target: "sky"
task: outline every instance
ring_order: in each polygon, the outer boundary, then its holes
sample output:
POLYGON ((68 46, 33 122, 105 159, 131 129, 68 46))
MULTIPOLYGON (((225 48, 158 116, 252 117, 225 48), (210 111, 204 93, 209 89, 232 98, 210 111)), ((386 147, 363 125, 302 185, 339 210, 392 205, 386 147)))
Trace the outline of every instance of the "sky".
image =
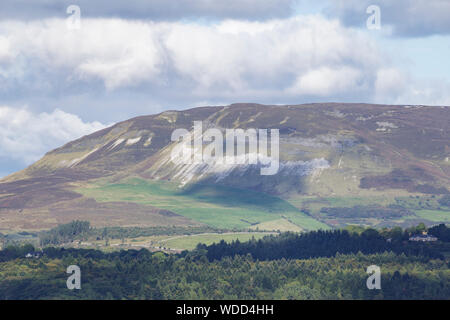
POLYGON ((130 0, 124 1, 102 0, 2 0, 0 4, 0 178, 24 168, 40 158, 47 152, 72 140, 134 116, 158 113, 165 110, 182 109, 208 105, 225 105, 237 102, 254 102, 266 104, 297 104, 313 102, 356 102, 412 105, 450 105, 450 0, 229 0, 130 0))

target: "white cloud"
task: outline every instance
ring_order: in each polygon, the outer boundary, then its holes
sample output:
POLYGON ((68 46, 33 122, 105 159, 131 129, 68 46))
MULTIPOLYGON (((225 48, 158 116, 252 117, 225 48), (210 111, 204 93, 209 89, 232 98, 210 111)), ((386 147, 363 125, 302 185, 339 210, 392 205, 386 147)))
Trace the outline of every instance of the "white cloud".
POLYGON ((404 91, 407 86, 407 80, 405 75, 397 69, 393 68, 385 68, 378 70, 375 84, 375 88, 376 96, 381 98, 386 97, 391 97, 391 99, 395 99, 404 91))
MULTIPOLYGON (((219 87, 219 91, 227 90, 231 92, 278 90, 282 92, 293 85, 295 80, 321 68, 354 70, 366 73, 368 78, 373 77, 374 71, 381 62, 381 56, 372 43, 356 32, 342 28, 337 21, 330 21, 317 16, 260 22, 225 21, 211 28, 193 25, 175 25, 168 34, 166 43, 176 71, 180 74, 189 78, 198 84, 197 92, 201 92, 219 87), (358 47, 358 51, 353 50, 351 43, 358 47)), ((319 83, 315 86, 328 85, 319 83)))
POLYGON ((14 57, 14 53, 12 51, 9 39, 7 37, 3 36, 0 35, 0 63, 3 62, 10 62, 10 60, 14 57))
POLYGON ((398 96, 395 103, 402 104, 419 104, 417 103, 419 100, 420 104, 425 105, 450 106, 450 84, 447 80, 443 79, 411 79, 405 87, 405 88, 398 96))
POLYGON ((10 46, 29 63, 22 68, 29 68, 29 64, 36 64, 47 71, 43 76, 48 77, 50 72, 66 74, 66 81, 94 78, 101 78, 107 88, 137 84, 143 80, 155 79, 160 73, 159 65, 162 61, 163 55, 160 51, 157 41, 158 37, 152 24, 135 21, 127 21, 115 19, 84 19, 81 30, 67 30, 65 20, 58 19, 42 20, 29 23, 16 22, 4 22, 0 24, 0 28, 10 37, 10 46))
POLYGON ((76 55, 77 49, 73 50, 76 71, 82 76, 94 76, 98 77, 104 81, 106 87, 111 89, 120 86, 133 85, 144 80, 149 80, 158 81, 157 77, 161 74, 163 65, 164 54, 158 40, 159 35, 158 28, 154 28, 152 24, 148 24, 139 22, 127 22, 119 20, 110 20, 102 22, 107 25, 103 30, 99 29, 97 25, 98 21, 87 21, 82 35, 78 35, 72 34, 79 42, 82 47, 83 55, 76 55), (97 29, 98 32, 89 32, 97 29))
POLYGON ((338 93, 343 93, 359 91, 365 87, 363 79, 363 74, 357 69, 349 67, 342 67, 338 69, 332 69, 328 67, 322 67, 318 69, 312 70, 298 78, 296 82, 292 87, 287 90, 291 93, 322 96, 327 96, 338 93))
POLYGON ((398 69, 394 68, 386 68, 378 70, 375 85, 375 102, 380 103, 384 103, 403 104, 409 104, 434 105, 443 106, 450 105, 450 84, 447 79, 431 78, 418 78, 406 72, 402 72, 398 69))
POLYGON ((106 126, 98 122, 84 122, 77 116, 57 109, 50 113, 33 113, 25 108, 15 108, 7 106, 0 106, 0 158, 6 158, 18 160, 25 164, 29 164, 37 160, 47 152, 65 143, 98 130, 102 129, 106 126))
MULTIPOLYGON (((213 25, 205 25, 190 23, 143 22, 113 19, 83 19, 81 30, 67 31, 64 20, 54 19, 27 23, 15 22, 2 22, 0 28, 9 35, 13 49, 31 63, 44 65, 47 72, 58 74, 56 81, 60 81, 61 73, 66 75, 64 81, 90 81, 100 78, 108 89, 146 84, 155 87, 180 89, 198 96, 196 100, 232 96, 236 94, 263 95, 270 91, 284 92, 303 76, 303 82, 321 70, 345 71, 347 75, 364 82, 361 86, 366 86, 376 77, 376 73, 383 63, 382 55, 373 43, 365 38, 363 33, 344 28, 337 21, 327 20, 320 16, 307 16, 278 20, 255 22, 227 20, 213 25), (358 78, 357 74, 364 74, 364 79, 358 78)), ((313 92, 326 93, 332 83, 316 83, 313 92)), ((347 86, 335 87, 334 92, 347 91, 347 86)), ((45 80, 49 82, 49 75, 45 74, 45 80)))
POLYGON ((256 22, 235 20, 225 20, 211 24, 189 22, 159 22, 131 20, 82 18, 81 30, 68 30, 64 19, 37 20, 28 22, 8 20, 0 22, 0 92, 5 103, 36 105, 45 99, 46 105, 55 100, 52 107, 61 105, 66 108, 70 96, 73 110, 75 97, 83 95, 90 106, 100 99, 105 110, 114 103, 116 110, 124 104, 129 109, 120 112, 121 118, 145 112, 142 106, 148 102, 169 108, 189 106, 199 101, 221 102, 252 101, 264 103, 294 103, 331 100, 390 103, 407 96, 419 99, 408 103, 421 104, 420 96, 431 102, 433 93, 439 101, 445 100, 445 86, 420 88, 428 93, 413 93, 421 90, 410 90, 410 77, 407 72, 392 65, 393 59, 383 52, 383 48, 367 31, 343 27, 338 20, 329 20, 317 14, 256 22))

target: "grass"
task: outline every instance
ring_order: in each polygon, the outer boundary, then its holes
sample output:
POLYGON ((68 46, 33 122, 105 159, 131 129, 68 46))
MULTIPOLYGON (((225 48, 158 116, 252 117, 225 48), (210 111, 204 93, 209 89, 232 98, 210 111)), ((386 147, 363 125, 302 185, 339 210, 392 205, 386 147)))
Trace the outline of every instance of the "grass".
POLYGON ((415 213, 418 216, 424 219, 426 219, 435 222, 442 222, 449 223, 450 221, 450 211, 430 210, 416 210, 415 213))
POLYGON ((231 242, 237 240, 244 242, 250 240, 254 237, 256 240, 260 239, 265 236, 269 235, 271 233, 261 233, 253 232, 251 233, 238 233, 216 234, 204 234, 185 236, 181 236, 173 238, 160 241, 160 244, 165 247, 173 249, 188 250, 193 250, 200 243, 208 245, 220 242, 222 239, 226 242, 231 242))
POLYGON ((301 215, 289 213, 288 213, 284 215, 289 221, 308 230, 316 230, 321 229, 326 230, 331 229, 329 226, 305 214, 301 215))
POLYGON ((286 201, 276 197, 253 191, 217 185, 201 185, 188 189, 178 189, 174 183, 159 181, 152 181, 136 178, 132 178, 121 183, 113 184, 105 183, 77 188, 75 191, 100 202, 119 201, 125 201, 145 204, 171 211, 191 219, 214 227, 226 229, 245 229, 257 224, 278 219, 285 215, 302 229, 313 230, 321 228, 326 229, 328 226, 308 216, 286 201))
POLYGON ((302 227, 301 229, 298 225, 292 223, 283 217, 282 219, 279 219, 271 221, 261 223, 251 227, 251 229, 258 230, 275 231, 288 232, 286 231, 298 232, 302 231, 302 227))
MULTIPOLYGON (((285 200, 263 193, 242 189, 217 185, 198 185, 185 189, 179 189, 176 184, 164 181, 145 180, 137 178, 131 178, 120 183, 112 184, 105 181, 89 187, 80 188, 76 190, 86 196, 94 198, 98 201, 126 201, 144 204, 168 210, 201 223, 218 228, 243 230, 247 229, 295 231, 326 229, 330 228, 327 224, 320 222, 323 218, 319 210, 323 207, 346 207, 374 205, 388 206, 390 204, 397 204, 416 212, 418 218, 438 222, 449 222, 450 211, 437 210, 437 199, 427 196, 416 197, 400 195, 396 192, 380 194, 373 193, 369 195, 321 197, 313 196, 297 197, 285 200), (303 213, 302 208, 310 211, 311 216, 303 213)), ((371 221, 367 219, 363 222, 372 225, 376 225, 382 221, 375 220, 371 221)))
POLYGON ((107 247, 104 240, 100 240, 84 242, 81 246, 87 248, 95 248, 107 252, 117 251, 126 248, 138 248, 142 247, 161 250, 163 248, 166 250, 193 250, 200 243, 208 245, 219 242, 222 240, 229 242, 237 240, 244 242, 250 240, 254 237, 257 240, 265 236, 272 234, 271 232, 237 232, 233 233, 207 233, 191 235, 172 236, 164 235, 152 236, 133 238, 125 238, 123 242, 119 239, 110 239, 107 247))

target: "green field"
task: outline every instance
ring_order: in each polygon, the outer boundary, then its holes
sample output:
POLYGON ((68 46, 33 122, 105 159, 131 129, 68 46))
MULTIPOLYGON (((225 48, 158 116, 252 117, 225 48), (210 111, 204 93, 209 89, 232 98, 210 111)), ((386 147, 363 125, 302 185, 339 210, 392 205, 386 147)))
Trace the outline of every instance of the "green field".
POLYGON ((133 178, 120 183, 113 184, 101 183, 75 189, 75 191, 100 202, 121 201, 134 202, 168 210, 194 220, 214 227, 228 229, 245 229, 260 223, 277 220, 286 215, 295 224, 304 230, 328 229, 328 226, 305 214, 288 202, 277 197, 253 191, 217 185, 198 185, 189 189, 180 189, 173 183, 158 181, 150 181, 137 178, 133 178))
POLYGON ((202 234, 186 236, 180 236, 167 239, 163 240, 159 242, 162 246, 173 249, 188 250, 193 250, 200 243, 204 244, 209 245, 220 242, 222 239, 226 242, 231 242, 237 240, 244 242, 250 240, 254 237, 255 239, 259 239, 270 234, 270 233, 249 232, 251 233, 237 233, 215 234, 202 234))
MULTIPOLYGON (((374 196, 344 197, 324 197, 300 196, 286 200, 260 192, 218 185, 195 185, 189 188, 180 188, 174 183, 163 181, 146 180, 138 178, 131 178, 119 183, 112 184, 108 181, 99 182, 76 189, 75 191, 101 202, 122 201, 138 203, 168 210, 193 220, 216 228, 241 230, 250 229, 265 231, 304 231, 331 228, 317 219, 324 219, 320 209, 324 207, 348 207, 370 205, 379 205, 383 206, 396 205, 407 208, 416 213, 416 217, 410 216, 404 219, 423 219, 435 222, 449 222, 450 212, 439 207, 438 199, 431 196, 396 196, 392 194, 374 196), (308 210, 310 215, 305 214, 308 210)), ((376 225, 383 221, 366 219, 359 222, 363 224, 376 225)), ((395 223, 402 222, 396 218, 395 223)))
POLYGON ((415 213, 417 216, 434 222, 443 222, 450 223, 450 211, 430 210, 416 210, 415 213))
POLYGON ((274 220, 255 225, 251 227, 251 229, 256 230, 274 230, 282 232, 301 232, 302 230, 298 225, 294 224, 288 220, 284 218, 276 220, 274 220))
POLYGON ((103 240, 85 241, 80 243, 79 247, 101 250, 105 252, 111 252, 125 249, 148 248, 166 251, 167 250, 194 250, 199 243, 210 245, 221 241, 230 242, 237 240, 244 242, 251 240, 253 238, 257 240, 269 235, 278 234, 273 232, 229 232, 225 233, 205 233, 189 235, 170 236, 166 235, 148 236, 134 238, 114 239, 108 240, 108 244, 103 240))

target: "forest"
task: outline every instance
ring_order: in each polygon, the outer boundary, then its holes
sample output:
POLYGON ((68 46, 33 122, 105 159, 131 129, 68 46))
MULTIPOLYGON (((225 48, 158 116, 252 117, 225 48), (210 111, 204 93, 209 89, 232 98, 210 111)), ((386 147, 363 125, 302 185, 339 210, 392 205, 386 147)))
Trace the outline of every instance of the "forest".
POLYGON ((320 231, 301 234, 288 233, 245 242, 220 243, 208 246, 200 245, 195 250, 178 254, 168 254, 145 250, 124 250, 107 253, 98 250, 48 247, 37 249, 30 244, 23 246, 8 246, 0 252, 0 299, 448 299, 450 295, 450 269, 449 252, 450 228, 440 225, 427 229, 428 233, 440 237, 439 241, 432 243, 413 243, 407 240, 408 236, 423 231, 424 225, 407 230, 395 229, 380 230, 357 228, 350 230, 320 231), (78 265, 81 270, 81 290, 69 290, 66 286, 67 277, 66 268, 71 265, 78 265), (372 264, 381 268, 381 290, 370 290, 366 287, 367 269, 372 264), (30 258, 24 256, 31 252, 39 252, 38 256, 30 258))
POLYGON ((276 236, 267 236, 257 241, 254 240, 242 243, 238 241, 227 243, 223 241, 209 246, 199 245, 197 250, 205 250, 207 256, 210 261, 228 256, 251 254, 256 259, 260 260, 293 259, 305 259, 319 257, 331 257, 338 253, 345 254, 360 252, 366 254, 382 253, 387 251, 410 256, 420 256, 431 258, 444 259, 444 254, 450 252, 449 235, 449 228, 442 224, 428 229, 429 234, 434 234, 442 240, 438 243, 434 244, 408 241, 410 236, 425 231, 426 227, 423 224, 403 231, 399 228, 387 229, 380 232, 374 229, 366 229, 359 233, 346 230, 316 231, 305 233, 286 233, 276 236))

